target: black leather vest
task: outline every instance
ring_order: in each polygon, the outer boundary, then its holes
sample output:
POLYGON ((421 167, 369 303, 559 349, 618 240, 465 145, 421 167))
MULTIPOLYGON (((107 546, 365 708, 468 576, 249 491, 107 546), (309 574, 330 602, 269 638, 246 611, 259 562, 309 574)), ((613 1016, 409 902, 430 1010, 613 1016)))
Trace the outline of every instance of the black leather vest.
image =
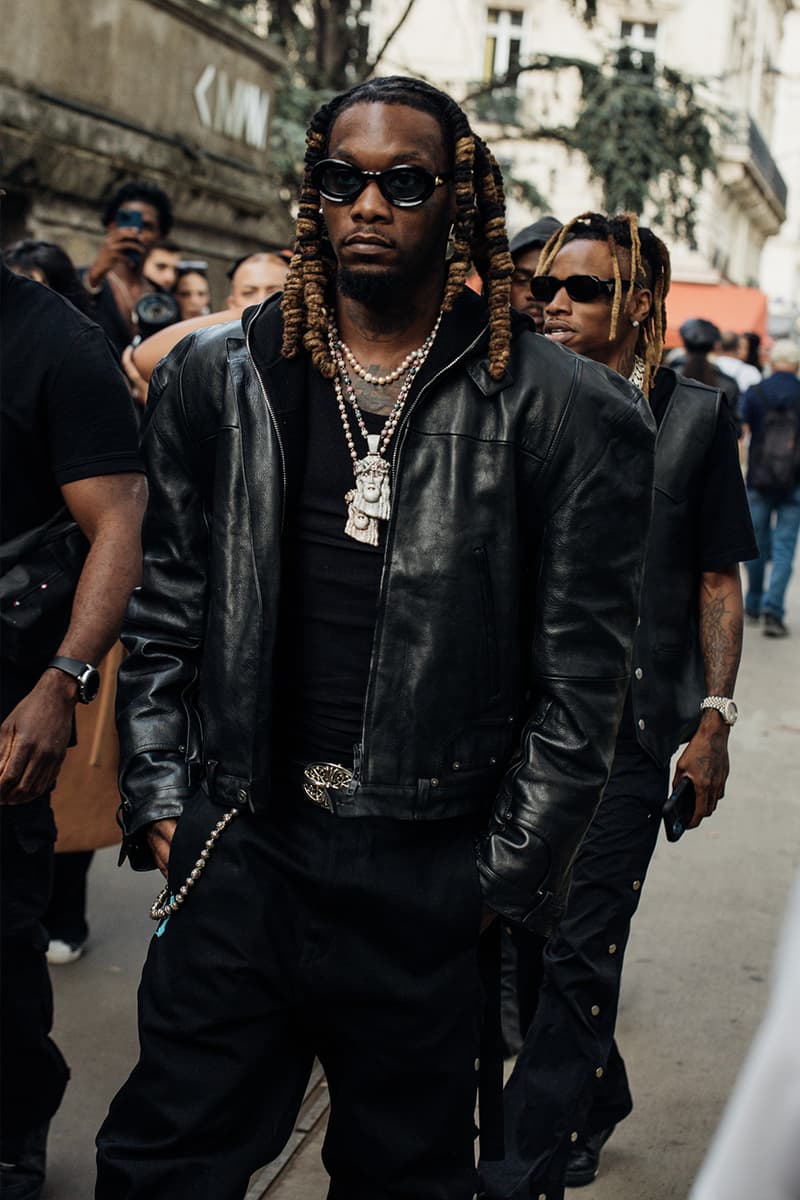
POLYGON ((643 748, 660 764, 666 764, 678 746, 693 736, 700 718, 699 705, 706 693, 703 661, 699 639, 700 531, 697 516, 708 459, 714 439, 721 399, 720 393, 701 384, 675 376, 675 385, 657 433, 652 520, 634 651, 631 690, 637 737, 643 748))

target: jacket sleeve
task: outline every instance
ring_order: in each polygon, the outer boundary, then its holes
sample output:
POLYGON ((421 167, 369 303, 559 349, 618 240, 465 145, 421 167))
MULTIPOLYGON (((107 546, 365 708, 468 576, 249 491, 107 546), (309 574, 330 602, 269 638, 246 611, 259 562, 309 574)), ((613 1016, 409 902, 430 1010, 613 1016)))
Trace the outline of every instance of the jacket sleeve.
POLYGON ((544 513, 528 674, 530 703, 521 735, 520 750, 501 784, 489 828, 477 844, 478 866, 486 904, 506 918, 544 935, 551 931, 565 907, 571 863, 605 789, 628 682, 651 509, 655 425, 645 398, 618 375, 578 358, 572 388, 548 461, 529 501, 544 513))
POLYGON ((122 797, 120 816, 124 837, 121 861, 127 856, 135 870, 154 866, 144 835, 145 827, 155 820, 178 817, 194 790, 191 766, 201 758, 200 722, 194 704, 206 610, 208 533, 204 506, 191 461, 192 446, 182 401, 182 378, 191 338, 158 366, 151 383, 142 451, 148 475, 149 499, 143 526, 143 580, 130 599, 121 636, 128 653, 118 672, 117 719, 120 744, 119 786, 122 797))

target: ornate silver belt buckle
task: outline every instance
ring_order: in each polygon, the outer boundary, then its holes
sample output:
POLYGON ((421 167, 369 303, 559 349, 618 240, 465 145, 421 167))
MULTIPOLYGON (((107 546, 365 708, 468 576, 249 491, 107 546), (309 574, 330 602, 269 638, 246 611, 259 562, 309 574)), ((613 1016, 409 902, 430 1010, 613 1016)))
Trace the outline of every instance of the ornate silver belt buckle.
POLYGON ((329 811, 334 812, 333 802, 328 793, 328 789, 338 789, 347 785, 353 779, 353 772, 339 764, 325 763, 310 763, 304 769, 304 778, 303 787, 305 795, 313 802, 329 811))

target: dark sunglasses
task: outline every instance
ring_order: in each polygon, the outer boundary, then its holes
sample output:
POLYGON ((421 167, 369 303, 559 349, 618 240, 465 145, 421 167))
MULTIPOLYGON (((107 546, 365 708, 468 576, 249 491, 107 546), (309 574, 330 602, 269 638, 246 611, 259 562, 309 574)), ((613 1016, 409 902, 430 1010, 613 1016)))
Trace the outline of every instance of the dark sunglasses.
MULTIPOLYGON (((565 289, 570 299, 582 303, 589 303, 601 296, 613 296, 616 281, 603 279, 590 275, 573 275, 561 280, 551 275, 542 275, 531 278, 529 288, 534 300, 544 303, 550 303, 562 287, 565 289)), ((620 280, 622 288, 629 288, 629 280, 620 280)), ((640 283, 634 283, 635 288, 642 287, 640 283)))
POLYGON ((391 205, 399 207, 413 207, 424 203, 433 193, 435 189, 452 179, 452 174, 434 175, 423 167, 412 165, 397 165, 382 171, 363 171, 349 163, 333 159, 325 159, 316 164, 311 173, 311 182, 323 198, 335 203, 352 203, 373 179, 384 197, 391 205))

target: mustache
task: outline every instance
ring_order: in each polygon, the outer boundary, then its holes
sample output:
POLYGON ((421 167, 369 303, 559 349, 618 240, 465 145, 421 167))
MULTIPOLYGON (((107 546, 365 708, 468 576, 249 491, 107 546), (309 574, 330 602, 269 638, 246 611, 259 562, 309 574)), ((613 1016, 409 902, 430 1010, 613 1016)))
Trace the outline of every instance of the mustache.
POLYGON ((374 244, 381 245, 389 248, 393 247, 394 243, 382 233, 367 227, 356 231, 347 236, 343 241, 343 245, 347 246, 355 242, 370 242, 374 244))

